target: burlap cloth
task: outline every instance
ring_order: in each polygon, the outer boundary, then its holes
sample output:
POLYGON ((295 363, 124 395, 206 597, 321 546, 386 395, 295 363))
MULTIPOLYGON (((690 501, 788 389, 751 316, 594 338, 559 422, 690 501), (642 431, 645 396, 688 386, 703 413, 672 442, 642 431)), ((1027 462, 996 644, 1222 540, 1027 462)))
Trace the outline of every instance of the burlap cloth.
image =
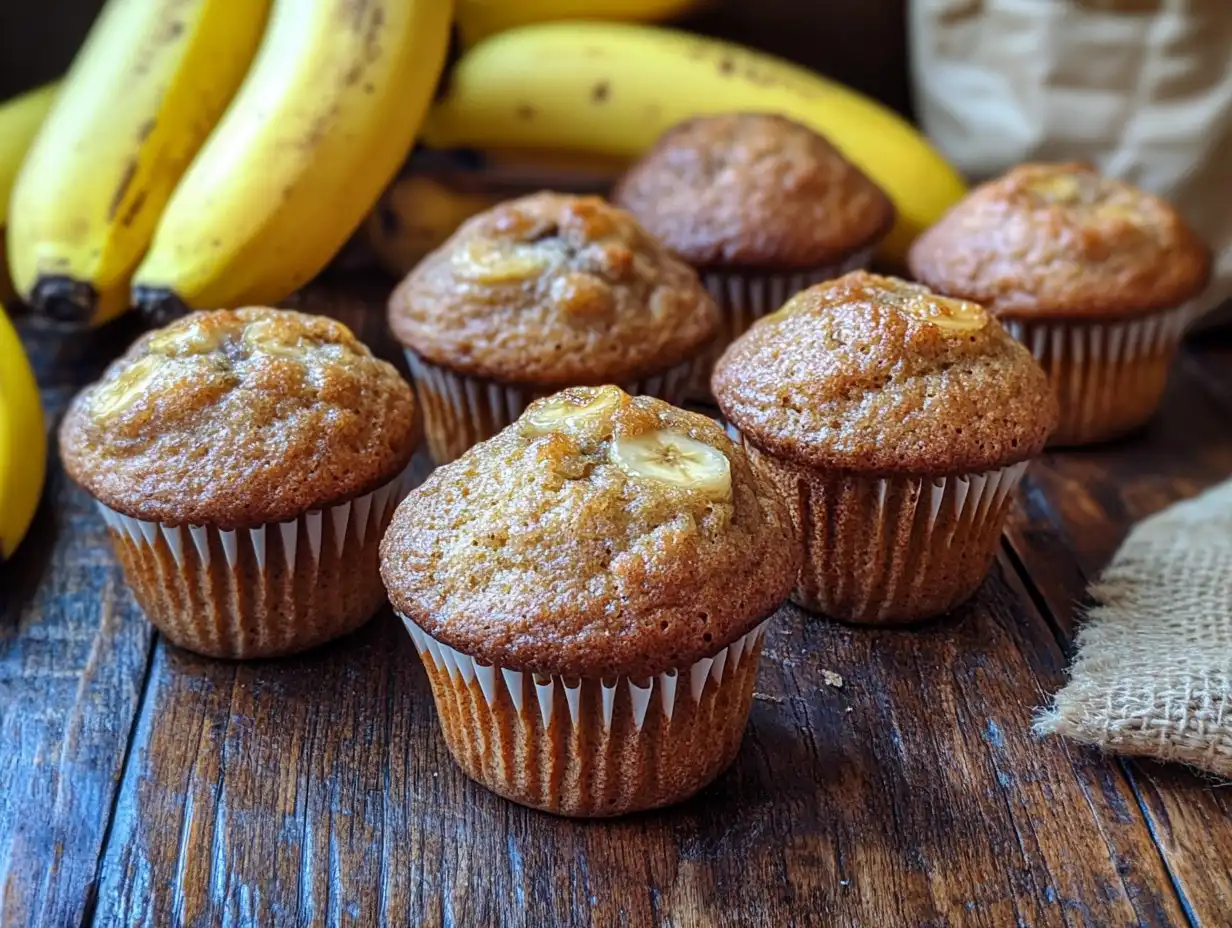
POLYGON ((1223 777, 1232 777, 1232 480, 1196 498, 1171 507, 1136 526, 1090 593, 1097 602, 1077 637, 1077 651, 1069 681, 1037 719, 1036 729, 1040 734, 1055 733, 1105 750, 1186 763, 1223 777))

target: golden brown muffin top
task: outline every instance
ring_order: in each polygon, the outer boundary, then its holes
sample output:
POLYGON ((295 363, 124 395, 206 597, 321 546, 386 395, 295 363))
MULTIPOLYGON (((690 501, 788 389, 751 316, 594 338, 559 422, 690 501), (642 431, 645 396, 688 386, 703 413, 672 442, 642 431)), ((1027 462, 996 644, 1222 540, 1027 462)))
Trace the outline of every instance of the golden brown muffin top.
POLYGON ((648 153, 627 171, 613 193, 613 201, 632 212, 644 227, 694 266, 780 270, 809 269, 834 263, 878 242, 892 227, 896 211, 884 192, 815 131, 777 114, 741 113, 693 118, 667 130, 648 153))
POLYGON ((714 421, 647 396, 631 397, 614 386, 572 388, 533 404, 516 423, 437 471, 400 506, 382 544, 382 574, 393 605, 434 637, 479 660, 522 671, 583 677, 622 675, 641 677, 690 664, 730 644, 776 610, 790 592, 801 558, 788 512, 772 490, 753 473, 744 454, 714 421))
POLYGON ((460 372, 508 382, 550 386, 622 382, 662 371, 695 356, 715 336, 720 322, 717 310, 692 269, 674 257, 627 214, 598 198, 544 192, 508 202, 466 221, 442 247, 428 256, 395 290, 389 302, 389 323, 400 341, 428 360, 460 372))
POLYGON ((976 188, 915 242, 908 257, 912 275, 940 292, 981 302, 997 315, 1009 318, 1040 317, 1113 317, 1142 314, 1178 306, 1201 293, 1210 274, 1210 252, 1171 205, 1124 182, 1101 177, 1088 164, 1021 164, 1002 177, 976 188))
POLYGON ((873 475, 909 474, 922 476, 980 472, 1020 462, 1039 452, 1058 421, 1057 405, 1046 376, 1025 347, 1014 341, 982 307, 970 302, 939 297, 923 286, 860 271, 800 292, 781 309, 759 321, 729 348, 716 366, 711 388, 726 417, 755 445, 773 455, 811 467, 873 475))
POLYGON ((263 307, 195 313, 143 336, 94 383, 76 396, 60 429, 61 449, 67 473, 107 506, 137 519, 231 529, 287 520, 365 494, 393 478, 406 466, 413 452, 414 394, 392 365, 377 359, 342 323, 323 317, 263 307))

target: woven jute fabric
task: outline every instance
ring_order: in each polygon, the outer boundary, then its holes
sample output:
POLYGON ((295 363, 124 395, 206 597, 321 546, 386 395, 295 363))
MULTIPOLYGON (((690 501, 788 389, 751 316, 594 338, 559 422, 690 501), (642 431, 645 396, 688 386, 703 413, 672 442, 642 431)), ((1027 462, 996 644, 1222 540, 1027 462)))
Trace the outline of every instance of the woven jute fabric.
POLYGON ((1232 480, 1192 500, 1180 503, 1135 527, 1091 593, 1097 604, 1077 638, 1078 649, 1069 681, 1037 719, 1037 732, 1057 734, 1115 752, 1186 763, 1223 777, 1232 777, 1232 480))

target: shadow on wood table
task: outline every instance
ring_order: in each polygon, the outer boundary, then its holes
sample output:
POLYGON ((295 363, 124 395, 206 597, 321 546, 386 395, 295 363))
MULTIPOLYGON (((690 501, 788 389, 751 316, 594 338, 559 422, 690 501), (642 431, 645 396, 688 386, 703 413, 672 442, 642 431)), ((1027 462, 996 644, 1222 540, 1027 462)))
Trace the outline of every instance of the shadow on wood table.
MULTIPOLYGON (((0 570, 0 920, 4 925, 341 924, 564 925, 1222 925, 1232 910, 1232 876, 1219 854, 1232 845, 1229 795, 1188 773, 1105 757, 1030 733, 1031 714, 1064 679, 1066 652, 1085 589, 1133 522, 1232 473, 1232 340, 1190 345, 1177 366, 1165 411, 1143 436, 1096 451, 1048 454, 1028 473, 997 564, 974 602, 949 618, 909 631, 859 631, 784 609, 768 640, 748 733, 734 767, 698 797, 674 809, 606 822, 572 822, 508 804, 471 783, 452 765, 438 732, 428 686, 411 643, 387 609, 351 637, 298 658, 245 664, 211 661, 177 650, 150 630, 121 580, 93 505, 54 468, 40 527, 17 559, 0 570)), ((63 340, 23 327, 56 423, 68 400, 135 332, 128 323, 92 337, 63 340)), ((340 315, 391 360, 397 355, 384 333, 380 286, 309 292, 300 305, 340 315)))

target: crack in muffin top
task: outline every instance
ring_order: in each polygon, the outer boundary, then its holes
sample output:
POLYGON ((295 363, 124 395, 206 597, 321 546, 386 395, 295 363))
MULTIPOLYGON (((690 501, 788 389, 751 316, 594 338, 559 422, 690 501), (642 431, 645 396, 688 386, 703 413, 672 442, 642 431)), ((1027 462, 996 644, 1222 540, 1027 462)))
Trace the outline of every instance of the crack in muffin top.
POLYGON ((1149 313, 1179 306, 1200 294, 1210 277, 1210 252, 1171 205, 1125 182, 1102 177, 1090 166, 1078 163, 1022 165, 975 189, 914 243, 908 257, 913 276, 940 292, 981 302, 997 315, 1009 318, 1060 317, 1105 318, 1149 313))
POLYGON ((742 113, 693 118, 668 129, 648 152, 617 182, 612 201, 632 212, 647 230, 696 267, 774 270, 809 269, 835 263, 883 239, 893 225, 896 210, 884 192, 823 137, 807 127, 777 114, 742 113))
POLYGON ((777 610, 789 593, 802 557, 787 509, 713 420, 648 397, 630 397, 614 386, 574 388, 534 403, 520 420, 436 472, 401 504, 382 543, 382 574, 393 605, 435 638, 481 661, 516 670, 577 677, 622 676, 643 677, 688 665, 725 647, 777 610))
POLYGON ((413 454, 414 399, 411 389, 392 365, 377 359, 344 325, 332 319, 290 311, 252 307, 194 313, 138 339, 101 377, 73 400, 60 431, 61 452, 69 475, 107 506, 135 518, 175 525, 207 525, 230 529, 283 521, 363 495, 398 475, 413 454))
POLYGON ((711 388, 726 417, 755 445, 770 454, 811 467, 868 474, 934 476, 987 471, 1025 460, 1039 452, 1058 421, 1057 401, 1039 364, 979 304, 939 296, 920 285, 859 271, 798 293, 783 308, 761 320, 731 346, 716 365, 711 388))
POLYGON ((597 198, 544 192, 504 203, 465 222, 445 244, 423 260, 394 291, 389 302, 389 322, 398 340, 427 360, 465 374, 544 387, 625 382, 664 371, 695 356, 716 336, 720 322, 717 309, 692 269, 672 255, 628 214, 597 198))

